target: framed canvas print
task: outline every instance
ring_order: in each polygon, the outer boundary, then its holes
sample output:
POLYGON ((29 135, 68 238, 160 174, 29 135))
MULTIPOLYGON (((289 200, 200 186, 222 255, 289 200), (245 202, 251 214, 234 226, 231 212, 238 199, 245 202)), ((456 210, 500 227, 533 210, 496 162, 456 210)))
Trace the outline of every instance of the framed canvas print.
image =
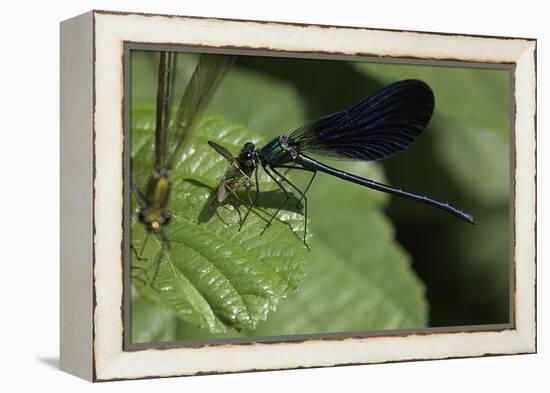
POLYGON ((509 354, 536 352, 536 196, 536 43, 534 39, 476 36, 94 11, 61 23, 61 368, 67 372, 96 381, 509 354))

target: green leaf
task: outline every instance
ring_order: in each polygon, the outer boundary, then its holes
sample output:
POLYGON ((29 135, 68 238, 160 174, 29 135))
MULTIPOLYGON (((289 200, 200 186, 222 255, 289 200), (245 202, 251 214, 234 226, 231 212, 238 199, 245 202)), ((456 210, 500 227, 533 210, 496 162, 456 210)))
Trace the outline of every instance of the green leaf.
POLYGON ((433 88, 435 96, 435 112, 429 127, 411 148, 388 161, 386 166, 393 182, 407 188, 422 190, 426 193, 450 201, 470 211, 476 216, 477 225, 473 227, 446 219, 433 209, 411 209, 408 202, 395 202, 392 211, 398 225, 402 225, 403 240, 424 266, 419 266, 430 286, 432 312, 431 323, 440 326, 472 324, 506 323, 510 320, 508 291, 510 287, 509 241, 510 159, 510 131, 511 98, 510 70, 497 69, 417 65, 399 65, 356 63, 356 69, 383 85, 404 78, 421 78, 433 88), (432 242, 429 249, 418 245, 426 237, 432 242), (444 263, 433 255, 445 255, 444 263))
MULTIPOLYGON (((426 326, 428 309, 423 285, 410 266, 410 259, 394 238, 393 226, 381 210, 388 202, 388 195, 373 191, 327 176, 319 175, 310 192, 311 228, 315 235, 311 242, 312 262, 306 266, 307 277, 299 291, 291 295, 283 308, 257 328, 255 335, 276 335, 362 331, 389 329, 417 328, 426 326)), ((350 163, 339 167, 362 176, 383 181, 380 165, 361 163, 350 163)))
POLYGON ((168 310, 156 306, 148 301, 142 296, 138 292, 134 287, 131 291, 131 331, 132 335, 131 339, 133 343, 146 343, 153 342, 172 341, 176 339, 177 319, 174 314, 168 310))
MULTIPOLYGON (((272 182, 263 174, 261 180, 262 191, 259 208, 253 210, 254 223, 247 221, 243 232, 252 224, 255 228, 247 234, 238 232, 239 213, 244 215, 247 204, 230 197, 228 203, 214 210, 207 208, 206 200, 221 178, 227 163, 206 145, 206 140, 211 139, 227 147, 235 154, 248 139, 263 145, 272 136, 287 133, 307 121, 303 113, 311 111, 310 95, 303 88, 279 76, 260 72, 246 62, 254 58, 239 60, 221 84, 209 108, 209 112, 223 115, 226 121, 214 118, 206 119, 191 142, 192 149, 199 147, 192 155, 186 154, 177 169, 183 173, 175 182, 169 211, 177 214, 167 228, 168 238, 178 238, 186 231, 175 224, 182 216, 186 226, 219 226, 223 229, 210 244, 222 244, 224 251, 225 242, 242 241, 245 257, 268 264, 288 284, 287 299, 277 304, 275 312, 267 314, 265 301, 248 301, 253 314, 258 316, 255 331, 250 323, 230 321, 203 297, 203 302, 194 301, 202 296, 179 297, 180 293, 191 286, 184 280, 171 299, 163 291, 160 295, 146 286, 139 288, 140 296, 147 299, 148 308, 133 305, 132 313, 148 312, 153 308, 166 308, 179 317, 166 321, 165 337, 173 337, 177 340, 209 339, 227 337, 319 333, 424 327, 427 323, 427 306, 423 285, 410 266, 410 259, 395 239, 393 226, 382 211, 389 202, 386 195, 319 174, 308 193, 309 233, 315 234, 308 242, 313 250, 309 254, 301 243, 303 216, 287 210, 279 216, 287 225, 277 236, 274 232, 257 250, 247 251, 249 243, 265 240, 276 224, 260 236, 265 224, 257 215, 267 218, 281 196, 272 182), (236 124, 243 123, 263 137, 259 138, 236 124), (290 255, 294 250, 304 254, 290 255)), ((154 121, 155 78, 140 77, 138 67, 156 69, 141 60, 134 75, 147 88, 132 90, 132 143, 133 171, 142 189, 151 170, 154 121)), ((381 167, 375 164, 357 163, 343 165, 336 163, 338 167, 364 176, 383 181, 381 167)), ((193 71, 195 59, 191 56, 178 60, 178 84, 180 90, 193 71)), ((156 286, 172 283, 166 262, 162 262, 156 286)), ((142 225, 134 222, 132 237, 137 234, 135 246, 139 250, 144 234, 142 225)), ((173 262, 177 277, 184 276, 189 282, 189 267, 173 262)), ((292 171, 290 176, 298 185, 305 185, 309 176, 292 171)), ((152 255, 158 251, 160 245, 149 240, 145 253, 152 255)), ((352 70, 357 81, 364 77, 350 66, 337 62, 343 70, 352 70)), ((134 329, 144 329, 143 337, 153 337, 144 322, 134 329)), ((208 243, 209 238, 196 232, 196 237, 208 243)), ((238 194, 243 201, 248 200, 245 192, 238 194)), ((334 109, 340 109, 342 104, 334 101, 334 109)), ((319 103, 325 102, 329 98, 319 96, 319 103)), ((343 98, 348 91, 347 87, 340 92, 343 98)), ((316 110, 310 116, 325 114, 316 110)), ((295 199, 288 209, 294 210, 295 199)), ((333 63, 323 62, 328 67, 333 63)))
MULTIPOLYGON (((220 118, 207 118, 198 126, 174 172, 174 184, 168 209, 174 217, 165 230, 170 243, 170 249, 157 264, 161 249, 161 239, 151 235, 145 244, 146 232, 143 225, 133 217, 131 243, 135 253, 132 261, 135 285, 140 293, 151 302, 175 312, 179 318, 214 333, 223 333, 229 328, 252 331, 258 322, 265 319, 291 291, 295 290, 304 277, 303 267, 309 255, 302 241, 304 220, 302 215, 294 211, 297 200, 292 198, 290 203, 264 232, 266 221, 276 210, 282 195, 263 175, 261 179, 262 191, 259 207, 252 212, 242 230, 237 230, 247 208, 235 198, 222 206, 213 203, 213 194, 227 167, 227 161, 207 145, 208 140, 216 141, 236 153, 246 140, 257 140, 243 127, 230 125, 220 118), (160 289, 160 294, 148 285, 158 265, 158 272, 154 286, 160 289), (143 260, 136 258, 144 243, 143 260)), ((152 111, 135 109, 133 113, 132 146, 142 146, 135 151, 132 161, 133 181, 144 191, 151 168, 153 130, 139 127, 151 127, 152 123, 139 118, 150 116, 152 111)), ((244 193, 240 198, 246 200, 244 193)))
MULTIPOLYGON (((428 309, 424 286, 411 268, 410 259, 395 240, 392 225, 380 209, 387 204, 388 198, 385 194, 369 191, 351 184, 343 184, 337 179, 323 176, 314 183, 310 206, 312 210, 311 227, 316 234, 311 240, 312 260, 306 267, 306 277, 299 290, 291 294, 282 306, 264 322, 259 323, 255 331, 239 336, 276 336, 395 329, 418 328, 427 326, 428 309)), ((233 337, 237 334, 209 335, 180 322, 177 332, 178 339, 200 339, 233 337)), ((358 163, 346 165, 342 168, 383 182, 380 165, 358 163)))
POLYGON ((509 142, 490 130, 468 124, 457 126, 455 121, 449 121, 447 127, 442 127, 435 141, 437 157, 447 168, 457 183, 475 199, 485 206, 495 205, 500 206, 508 204, 510 187, 509 178, 509 142))

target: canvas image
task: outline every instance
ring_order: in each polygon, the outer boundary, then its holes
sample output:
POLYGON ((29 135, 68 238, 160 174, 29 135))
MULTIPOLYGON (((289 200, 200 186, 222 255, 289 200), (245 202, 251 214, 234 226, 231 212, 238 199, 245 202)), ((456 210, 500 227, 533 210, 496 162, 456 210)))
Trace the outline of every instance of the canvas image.
POLYGON ((302 58, 291 54, 225 53, 141 45, 130 49, 125 70, 126 230, 125 258, 128 343, 145 345, 214 343, 287 340, 422 331, 426 329, 507 326, 512 322, 511 301, 513 262, 511 258, 510 181, 513 158, 510 146, 513 109, 511 70, 497 65, 443 64, 405 61, 375 61, 365 58, 302 58))

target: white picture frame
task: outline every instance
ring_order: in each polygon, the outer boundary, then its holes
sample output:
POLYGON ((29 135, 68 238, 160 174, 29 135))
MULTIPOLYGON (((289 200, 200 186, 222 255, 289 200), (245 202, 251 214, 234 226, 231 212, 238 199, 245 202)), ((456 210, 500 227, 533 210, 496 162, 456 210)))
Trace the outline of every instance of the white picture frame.
POLYGON ((61 239, 61 369, 91 381, 97 381, 297 368, 526 353, 536 353, 536 39, 488 37, 347 27, 322 26, 175 16, 92 11, 61 23, 61 239), (285 53, 298 57, 362 57, 366 59, 481 63, 506 65, 513 69, 514 117, 512 137, 513 232, 510 240, 513 244, 513 322, 506 327, 457 329, 425 329, 421 332, 325 338, 314 337, 295 341, 239 343, 161 348, 129 348, 125 346, 124 251, 123 211, 124 201, 124 55, 126 43, 177 46, 223 52, 285 53))

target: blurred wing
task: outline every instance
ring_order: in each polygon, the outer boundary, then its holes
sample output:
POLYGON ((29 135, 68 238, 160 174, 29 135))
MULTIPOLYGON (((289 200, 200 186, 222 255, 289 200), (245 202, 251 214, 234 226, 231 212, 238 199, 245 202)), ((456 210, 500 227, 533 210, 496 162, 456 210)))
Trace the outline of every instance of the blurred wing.
POLYGON ((163 167, 166 165, 167 141, 167 134, 171 101, 171 96, 173 84, 173 78, 175 66, 175 53, 163 51, 160 55, 158 74, 156 113, 155 144, 156 167, 163 167))
POLYGON ((175 118, 173 128, 170 137, 175 146, 171 151, 169 165, 171 168, 179 158, 183 146, 191 130, 199 120, 205 109, 209 103, 212 96, 227 71, 237 58, 236 56, 226 55, 222 55, 202 54, 198 64, 185 90, 175 118))
POLYGON ((229 161, 232 161, 234 157, 233 156, 229 150, 222 146, 212 141, 208 141, 208 144, 221 155, 229 161))
POLYGON ((387 86, 350 109, 340 111, 305 125, 293 132, 289 137, 290 141, 298 146, 300 152, 306 152, 339 158, 362 160, 367 161, 385 159, 408 147, 425 128, 430 120, 434 107, 434 98, 431 88, 425 83, 418 80, 403 80, 387 86))
POLYGON ((227 198, 228 194, 224 181, 222 181, 219 185, 217 191, 217 199, 218 203, 221 203, 227 198))

